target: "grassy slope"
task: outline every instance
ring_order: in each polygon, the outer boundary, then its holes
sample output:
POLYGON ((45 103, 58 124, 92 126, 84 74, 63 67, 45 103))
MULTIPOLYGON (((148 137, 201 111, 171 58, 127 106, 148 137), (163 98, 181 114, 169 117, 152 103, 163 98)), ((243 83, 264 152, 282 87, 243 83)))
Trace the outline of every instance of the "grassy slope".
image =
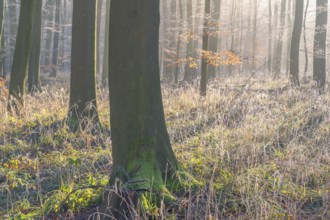
MULTIPOLYGON (((152 208, 168 218, 208 219, 293 219, 330 218, 330 94, 318 96, 307 86, 303 89, 283 89, 283 82, 261 81, 252 81, 244 87, 238 87, 245 82, 229 79, 225 81, 213 83, 207 98, 200 101, 197 87, 165 88, 163 96, 168 128, 177 157, 183 166, 203 185, 199 188, 189 189, 177 194, 178 198, 174 211, 170 212, 171 207, 152 208)), ((63 122, 67 112, 68 91, 63 82, 45 88, 43 93, 33 97, 27 96, 24 111, 20 117, 7 115, 5 103, 0 102, 0 218, 19 217, 41 218, 46 215, 55 218, 59 215, 75 215, 86 206, 93 207, 97 204, 111 168, 111 141, 107 132, 93 136, 87 132, 78 135, 70 133, 63 122)), ((109 115, 107 95, 104 91, 99 100, 100 117, 105 127, 109 128, 109 115)))

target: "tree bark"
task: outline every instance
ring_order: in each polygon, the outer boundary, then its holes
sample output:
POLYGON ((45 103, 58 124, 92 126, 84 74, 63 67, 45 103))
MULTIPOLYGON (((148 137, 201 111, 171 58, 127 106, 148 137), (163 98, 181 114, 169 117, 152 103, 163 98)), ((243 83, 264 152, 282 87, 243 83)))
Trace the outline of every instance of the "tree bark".
POLYGON ((31 44, 34 10, 35 0, 28 0, 30 1, 21 0, 21 5, 18 30, 13 61, 9 88, 8 110, 13 113, 19 113, 20 109, 23 105, 23 98, 25 91, 26 74, 27 70, 29 56, 29 52, 31 44))
MULTIPOLYGON (((193 74, 194 70, 190 67, 190 63, 188 60, 192 58, 194 55, 194 39, 192 38, 194 37, 188 39, 189 41, 187 45, 187 49, 186 56, 187 61, 185 65, 185 69, 183 81, 188 82, 188 83, 191 82, 194 77, 193 78, 193 74)), ((192 36, 194 36, 195 32, 194 23, 192 20, 193 14, 193 1, 191 0, 187 0, 187 18, 186 18, 188 26, 188 30, 192 36)))
POLYGON ((54 30, 55 28, 54 36, 52 60, 52 68, 51 75, 52 77, 56 77, 57 76, 58 66, 58 59, 59 45, 60 29, 60 25, 61 19, 60 21, 61 5, 61 1, 63 0, 55 0, 55 10, 54 8, 55 13, 54 30))
POLYGON ((276 49, 274 52, 273 66, 273 70, 272 68, 274 78, 279 78, 281 71, 282 50, 283 46, 283 39, 285 20, 286 4, 286 0, 281 0, 281 5, 280 22, 278 30, 277 40, 276 49))
POLYGON ((32 43, 29 56, 28 80, 28 92, 32 93, 33 92, 37 91, 41 91, 40 76, 40 61, 41 39, 41 35, 42 13, 42 0, 34 0, 35 2, 34 15, 34 19, 32 31, 32 43))
POLYGON ((300 86, 299 77, 299 54, 300 44, 301 34, 302 24, 303 20, 304 0, 298 0, 296 1, 295 12, 294 26, 293 30, 291 43, 290 62, 290 80, 292 85, 296 86, 300 86))
POLYGON ((324 90, 326 79, 326 47, 327 29, 328 7, 328 0, 317 0, 316 2, 317 6, 316 13, 316 19, 314 37, 314 42, 313 65, 313 78, 317 83, 320 92, 323 92, 324 90))
MULTIPOLYGON (((97 43, 96 50, 96 73, 99 74, 101 73, 101 50, 100 46, 101 38, 101 30, 102 12, 103 0, 97 0, 97 5, 98 3, 97 10, 97 30, 96 45, 97 43)), ((107 1, 109 0, 105 0, 107 1)))
MULTIPOLYGON (((206 0, 205 3, 204 19, 204 23, 203 28, 204 26, 203 32, 202 49, 203 51, 207 51, 209 46, 209 19, 211 7, 211 0, 206 0)), ((208 78, 207 74, 208 68, 208 60, 204 57, 202 55, 201 62, 201 72, 200 91, 200 95, 203 97, 205 97, 207 92, 207 84, 208 78)))
POLYGON ((268 43, 268 72, 271 73, 272 71, 272 39, 273 35, 272 30, 273 30, 272 25, 272 0, 269 0, 268 11, 268 30, 269 34, 268 43))
POLYGON ((45 16, 46 22, 46 28, 47 26, 45 44, 44 49, 45 47, 45 52, 43 60, 44 60, 44 64, 49 67, 49 71, 51 72, 52 64, 52 58, 51 60, 52 54, 52 47, 54 31, 54 17, 55 19, 54 13, 55 1, 57 0, 48 0, 48 2, 46 4, 46 15, 48 16, 45 16))
POLYGON ((304 36, 303 34, 304 40, 304 44, 305 58, 305 62, 304 75, 303 80, 306 80, 307 76, 308 66, 309 63, 308 54, 307 39, 306 34, 307 31, 306 26, 307 13, 308 13, 309 0, 307 0, 305 8, 304 20, 303 22, 304 36))
MULTIPOLYGON (((4 29, 4 22, 5 16, 4 18, 5 12, 5 0, 0 0, 0 42, 2 42, 3 35, 4 29)), ((3 61, 2 56, 4 56, 4 48, 2 44, 1 43, 0 50, 0 77, 5 77, 4 68, 5 63, 1 62, 3 61)))
POLYGON ((177 64, 175 65, 175 69, 174 80, 177 85, 179 78, 180 66, 179 62, 178 62, 180 58, 181 46, 181 37, 183 29, 184 28, 180 25, 183 23, 183 15, 182 0, 179 0, 179 16, 180 20, 179 25, 180 23, 179 29, 179 33, 177 38, 176 55, 176 60, 177 64))
MULTIPOLYGON (((218 31, 219 31, 220 19, 221 1, 222 0, 213 0, 214 8, 211 15, 212 19, 212 21, 216 23, 215 30, 218 31)), ((218 44, 220 36, 218 34, 214 34, 216 35, 210 37, 209 44, 209 50, 215 53, 216 52, 218 52, 218 44)), ((210 65, 208 68, 208 74, 209 78, 215 78, 216 76, 216 71, 217 67, 210 65)))
POLYGON ((70 105, 69 118, 73 120, 70 121, 74 129, 85 129, 87 125, 94 126, 99 126, 99 120, 97 112, 96 91, 96 66, 95 62, 96 40, 96 0, 73 0, 72 36, 71 72, 70 93, 70 105))
POLYGON ((105 87, 108 83, 107 84, 108 79, 109 69, 109 30, 110 14, 111 0, 107 0, 106 3, 106 11, 105 30, 105 35, 104 54, 103 60, 102 77, 102 86, 105 87))
POLYGON ((252 47, 252 72, 254 73, 256 70, 256 62, 257 44, 257 21, 258 9, 257 0, 253 0, 253 8, 254 12, 253 21, 253 30, 252 47))
MULTIPOLYGON (((179 166, 171 146, 165 123, 160 84, 159 56, 158 49, 160 15, 159 8, 159 0, 146 0, 134 3, 130 0, 111 1, 109 45, 109 69, 111 120, 113 167, 110 179, 110 186, 117 185, 117 189, 121 189, 119 182, 123 184, 125 189, 130 191, 139 198, 148 192, 163 193, 166 188, 164 183, 169 184, 179 166)), ((125 212, 121 198, 113 196, 109 204, 115 210, 125 212)), ((117 211, 115 219, 124 219, 117 211)))

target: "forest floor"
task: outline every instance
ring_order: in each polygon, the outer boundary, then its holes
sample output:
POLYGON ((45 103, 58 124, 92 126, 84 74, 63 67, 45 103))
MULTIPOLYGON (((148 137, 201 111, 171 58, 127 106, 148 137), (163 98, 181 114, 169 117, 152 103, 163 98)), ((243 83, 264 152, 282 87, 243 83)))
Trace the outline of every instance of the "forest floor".
MULTIPOLYGON (((228 78, 211 83, 206 99, 200 99, 198 86, 163 86, 163 98, 168 129, 176 156, 182 165, 201 185, 197 188, 187 188, 184 194, 177 194, 177 201, 174 207, 152 207, 145 212, 154 214, 157 219, 330 219, 330 92, 320 96, 313 90, 311 85, 304 85, 299 89, 287 87, 287 82, 270 80, 240 79, 228 78)), ((98 104, 100 118, 106 131, 94 134, 88 131, 73 134, 66 125, 65 120, 68 110, 68 93, 67 79, 62 79, 43 87, 43 93, 25 96, 25 108, 19 117, 11 115, 6 111, 6 103, 0 99, 0 219, 79 219, 89 219, 96 219, 102 215, 102 211, 97 211, 111 171, 111 141, 109 135, 109 112, 107 92, 100 89, 98 104)))

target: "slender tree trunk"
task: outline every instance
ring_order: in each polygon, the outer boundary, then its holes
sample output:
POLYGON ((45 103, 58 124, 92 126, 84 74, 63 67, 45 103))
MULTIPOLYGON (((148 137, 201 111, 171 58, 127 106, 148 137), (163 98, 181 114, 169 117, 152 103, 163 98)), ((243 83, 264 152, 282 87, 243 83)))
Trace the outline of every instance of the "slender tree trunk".
POLYGON ((17 17, 18 13, 16 2, 16 1, 9 0, 8 2, 9 12, 9 17, 10 21, 9 28, 10 30, 9 43, 7 47, 9 54, 9 58, 8 60, 9 64, 9 68, 12 68, 13 57, 14 55, 15 45, 17 34, 18 21, 17 17))
MULTIPOLYGON (((231 37, 230 42, 230 51, 232 52, 234 51, 235 37, 235 31, 236 15, 236 0, 232 0, 232 9, 230 19, 231 20, 230 29, 231 37)), ((231 64, 229 65, 228 66, 228 74, 231 75, 232 75, 233 69, 233 65, 231 64)))
MULTIPOLYGON (((96 44, 97 42, 96 51, 96 73, 99 74, 101 73, 101 48, 100 44, 101 40, 101 30, 102 12, 103 0, 96 0, 98 1, 97 12, 97 31, 96 44)), ((107 1, 109 0, 105 0, 107 1)))
POLYGON ((96 6, 97 4, 95 0, 73 0, 72 36, 71 72, 70 95, 70 109, 69 113, 71 125, 75 129, 85 129, 87 125, 94 126, 99 126, 99 120, 97 112, 96 91, 96 66, 95 62, 96 54, 95 56, 96 46, 96 6))
POLYGON ((279 78, 281 71, 282 50, 283 44, 283 39, 285 20, 286 4, 286 0, 281 0, 281 5, 280 22, 278 30, 277 40, 276 49, 274 53, 273 66, 273 70, 274 78, 279 78))
POLYGON ((307 80, 307 74, 309 61, 308 56, 307 39, 306 34, 307 30, 306 27, 307 11, 308 13, 309 0, 307 0, 305 8, 304 20, 303 22, 304 36, 303 34, 304 40, 304 44, 305 58, 305 62, 304 75, 303 79, 304 81, 307 80))
MULTIPOLYGON (((191 77, 192 73, 191 72, 192 68, 190 66, 189 58, 190 60, 193 56, 193 38, 189 38, 188 40, 189 40, 187 45, 186 60, 184 76, 183 80, 186 82, 191 82, 191 77)), ((187 0, 187 18, 186 18, 188 26, 188 30, 193 37, 194 34, 194 26, 192 21, 191 21, 193 14, 193 1, 191 0, 187 0)))
POLYGON ((287 51, 286 68, 286 75, 289 75, 290 69, 290 57, 291 47, 292 33, 293 29, 292 24, 292 18, 291 18, 293 13, 292 10, 292 0, 288 0, 288 6, 287 25, 287 51))
POLYGON ((41 35, 42 13, 42 0, 33 0, 35 1, 34 16, 34 21, 32 31, 32 41, 29 58, 28 77, 28 91, 31 93, 37 91, 41 91, 40 76, 40 61, 41 39, 41 35))
POLYGON ((54 35, 53 49, 52 62, 52 68, 51 75, 52 77, 56 77, 57 76, 58 66, 58 58, 59 46, 60 28, 60 21, 61 5, 61 1, 63 0, 55 0, 55 17, 54 26, 55 30, 54 35))
POLYGON ((7 74, 7 69, 6 56, 6 52, 7 48, 6 47, 6 42, 4 34, 1 39, 1 43, 0 58, 0 64, 1 70, 0 68, 1 74, 1 76, 4 78, 6 78, 7 74))
MULTIPOLYGON (((211 5, 211 0, 206 0, 205 3, 204 19, 204 23, 203 28, 204 26, 203 33, 202 50, 205 51, 207 51, 209 46, 209 20, 211 5)), ((207 92, 207 84, 208 78, 207 74, 208 68, 208 60, 204 57, 202 55, 201 62, 201 72, 200 91, 200 95, 203 97, 205 97, 207 92)))
POLYGON ((253 30, 252 47, 252 72, 254 73, 256 70, 256 61, 257 43, 257 21, 258 9, 257 0, 253 0, 253 8, 254 12, 253 23, 253 30))
POLYGON ((272 0, 269 0, 268 7, 268 15, 269 13, 268 22, 268 30, 269 34, 268 43, 268 72, 271 73, 272 71, 272 39, 273 35, 272 30, 273 30, 272 25, 272 0))
POLYGON ((54 31, 54 23, 55 25, 54 18, 55 18, 54 13, 54 9, 56 0, 48 0, 46 7, 47 15, 45 18, 48 20, 46 21, 47 27, 46 35, 45 50, 45 56, 44 61, 45 59, 45 65, 49 67, 49 71, 51 72, 52 68, 52 47, 54 31))
POLYGON ((109 30, 110 14, 110 10, 111 0, 107 0, 106 3, 106 11, 105 30, 105 36, 104 55, 103 63, 102 76, 102 86, 105 87, 108 83, 107 84, 109 72, 109 30))
MULTIPOLYGON (((218 31, 220 30, 220 16, 221 4, 221 0, 213 0, 213 3, 214 9, 211 14, 212 20, 215 24, 215 30, 218 31)), ((210 37, 209 44, 209 50, 215 53, 218 52, 218 44, 220 36, 216 34, 215 35, 210 37)), ((209 78, 215 78, 216 76, 216 69, 218 68, 212 65, 209 65, 208 70, 208 74, 209 78)))
POLYGON ((313 78, 317 83, 318 89, 319 87, 320 92, 323 92, 324 90, 326 79, 326 47, 327 29, 328 7, 328 0, 317 0, 316 2, 317 6, 316 13, 316 19, 314 37, 313 70, 313 78))
POLYGON ((305 0, 296 0, 295 13, 294 27, 293 31, 291 44, 290 63, 290 80, 293 86, 300 86, 299 77, 299 52, 300 46, 301 32, 303 19, 304 1, 305 0))
POLYGON ((20 13, 18 30, 15 48, 13 63, 11 71, 11 75, 9 88, 8 109, 10 112, 19 114, 20 109, 23 105, 23 98, 25 91, 26 75, 29 57, 29 52, 31 44, 33 21, 34 8, 35 0, 28 0, 30 1, 21 0, 21 6, 20 13))
POLYGON ((179 25, 180 23, 179 30, 179 34, 177 38, 176 56, 176 60, 177 64, 176 65, 174 79, 176 84, 178 83, 179 77, 180 66, 179 62, 178 62, 180 58, 181 42, 181 37, 183 29, 184 28, 180 25, 183 23, 183 15, 182 0, 179 0, 179 12, 180 20, 179 25))
MULTIPOLYGON (((0 0, 0 42, 2 42, 2 38, 4 38, 3 34, 4 30, 5 11, 5 0, 0 0)), ((4 56, 4 48, 2 44, 1 43, 0 52, 0 77, 4 77, 5 75, 4 71, 4 67, 5 63, 1 62, 3 61, 2 56, 4 56)))
POLYGON ((169 40, 168 47, 166 48, 168 52, 165 55, 166 62, 164 64, 164 78, 169 82, 173 81, 174 70, 174 66, 173 64, 175 61, 176 56, 174 54, 176 42, 177 36, 176 38, 177 18, 177 4, 176 0, 171 0, 170 6, 171 10, 170 27, 169 40))
MULTIPOLYGON (((160 83, 158 51, 159 37, 159 0, 149 0, 141 1, 137 4, 132 4, 131 0, 111 1, 109 48, 109 57, 110 65, 109 78, 110 86, 111 128, 112 146, 113 168, 110 179, 110 185, 116 185, 119 193, 125 189, 131 191, 137 199, 142 197, 146 198, 144 193, 152 192, 154 196, 166 194, 166 185, 174 182, 176 177, 175 172, 180 168, 171 146, 165 123, 160 83), (129 55, 129 62, 126 61, 129 55)), ((126 214, 127 208, 119 196, 111 196, 110 207, 118 212, 114 213, 116 219, 126 219, 119 213, 126 214)))

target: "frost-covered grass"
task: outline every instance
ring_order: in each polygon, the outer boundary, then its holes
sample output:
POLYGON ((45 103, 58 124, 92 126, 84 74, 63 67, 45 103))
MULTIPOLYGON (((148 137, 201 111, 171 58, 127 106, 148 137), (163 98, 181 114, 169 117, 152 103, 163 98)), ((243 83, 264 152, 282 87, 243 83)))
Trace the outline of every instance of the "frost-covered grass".
MULTIPOLYGON (((206 99, 200 99, 197 86, 184 86, 176 87, 163 85, 163 97, 168 129, 175 152, 182 166, 197 180, 202 184, 198 187, 189 187, 179 192, 173 192, 177 197, 175 204, 152 207, 144 212, 166 219, 330 219, 330 98, 329 91, 320 97, 308 84, 299 89, 286 87, 287 82, 279 81, 251 79, 247 84, 245 79, 230 78, 212 82, 206 99)), ((21 116, 12 116, 7 113, 5 103, 0 101, 0 218, 47 218, 51 219, 74 218, 86 219, 90 216, 95 217, 105 215, 104 206, 100 205, 104 188, 108 180, 112 162, 111 153, 111 141, 109 137, 109 111, 106 91, 99 91, 99 113, 105 131, 93 135, 88 131, 78 134, 70 132, 65 123, 65 119, 68 109, 68 93, 67 80, 63 79, 43 88, 43 93, 25 97, 25 108, 21 116)))

